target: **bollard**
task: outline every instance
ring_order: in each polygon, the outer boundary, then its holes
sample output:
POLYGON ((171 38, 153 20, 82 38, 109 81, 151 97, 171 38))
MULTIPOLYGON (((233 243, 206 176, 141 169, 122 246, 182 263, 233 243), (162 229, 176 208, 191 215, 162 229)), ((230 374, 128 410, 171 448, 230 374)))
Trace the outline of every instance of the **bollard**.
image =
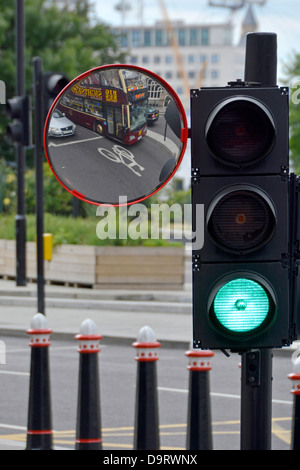
POLYGON ((97 333, 97 326, 92 320, 88 319, 82 323, 80 330, 80 334, 74 337, 79 341, 78 353, 80 353, 79 376, 78 391, 77 414, 76 441, 75 450, 102 450, 101 426, 100 403, 99 373, 98 362, 98 354, 100 350, 99 342, 102 336, 97 333))
POLYGON ((47 328, 47 322, 46 318, 43 314, 39 313, 32 318, 31 327, 27 332, 30 336, 31 357, 30 380, 28 415, 27 436, 27 441, 26 450, 52 450, 52 428, 50 390, 50 381, 48 351, 50 344, 50 335, 53 331, 47 328))
POLYGON ((161 345, 155 338, 155 334, 150 327, 146 326, 139 331, 137 341, 131 345, 136 349, 137 372, 136 395, 135 423, 134 440, 134 450, 159 450, 160 445, 159 432, 158 402, 157 389, 157 381, 156 362, 158 359, 158 354, 157 350, 161 345))
POLYGON ((293 386, 291 392, 294 396, 293 401, 293 408, 292 429, 291 446, 291 450, 300 450, 300 351, 299 349, 294 352, 292 356, 293 368, 293 373, 289 374, 288 377, 292 382, 293 386))
POLYGON ((211 369, 210 360, 215 354, 209 350, 189 350, 184 354, 188 357, 189 383, 188 414, 186 450, 212 450, 211 408, 210 404, 209 373, 211 369))

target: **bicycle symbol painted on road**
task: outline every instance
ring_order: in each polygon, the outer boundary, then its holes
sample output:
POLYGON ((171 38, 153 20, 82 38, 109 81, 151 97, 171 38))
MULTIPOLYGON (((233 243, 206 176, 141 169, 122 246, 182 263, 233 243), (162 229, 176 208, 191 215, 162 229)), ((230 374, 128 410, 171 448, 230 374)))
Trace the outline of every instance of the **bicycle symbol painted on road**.
POLYGON ((134 168, 138 167, 137 168, 142 172, 145 168, 140 165, 135 161, 134 156, 130 151, 121 146, 115 145, 112 147, 112 151, 104 148, 98 148, 99 153, 107 158, 112 161, 117 163, 121 163, 130 169, 134 173, 141 178, 142 174, 134 168))

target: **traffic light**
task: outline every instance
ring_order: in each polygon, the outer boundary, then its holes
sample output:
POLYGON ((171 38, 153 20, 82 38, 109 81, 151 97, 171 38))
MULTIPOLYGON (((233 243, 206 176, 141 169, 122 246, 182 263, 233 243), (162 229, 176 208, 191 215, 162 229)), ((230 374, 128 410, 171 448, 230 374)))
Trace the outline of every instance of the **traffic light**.
MULTIPOLYGON (((289 298, 290 286, 289 199, 288 88, 273 86, 259 86, 238 80, 220 88, 205 88, 191 91, 192 196, 193 214, 198 203, 204 205, 204 243, 202 249, 193 249, 193 313, 194 347, 198 348, 244 350, 255 348, 269 348, 287 346, 293 338, 293 328, 289 298)), ((202 223, 193 217, 193 231, 197 233, 197 224, 202 223)))
POLYGON ((44 118, 46 119, 48 113, 50 109, 52 104, 59 93, 68 85, 69 81, 67 77, 64 74, 55 72, 46 72, 42 74, 43 88, 43 102, 44 118))
POLYGON ((26 95, 21 96, 17 96, 7 100, 6 107, 6 114, 9 119, 13 119, 13 122, 8 123, 6 131, 7 136, 10 141, 27 146, 31 144, 31 113, 30 98, 26 95))

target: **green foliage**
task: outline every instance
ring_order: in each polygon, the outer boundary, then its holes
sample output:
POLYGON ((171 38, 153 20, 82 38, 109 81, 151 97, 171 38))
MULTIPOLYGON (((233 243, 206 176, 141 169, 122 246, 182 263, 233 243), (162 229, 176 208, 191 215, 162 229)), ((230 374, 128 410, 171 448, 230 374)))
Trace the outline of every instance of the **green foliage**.
MULTIPOLYGON (((111 208, 115 211, 116 231, 116 236, 111 239, 108 237, 102 241, 97 235, 97 226, 102 220, 102 229, 106 230, 107 211, 98 216, 96 206, 80 201, 80 210, 79 217, 72 216, 74 198, 55 178, 48 164, 44 163, 44 206, 45 210, 44 221, 44 232, 49 232, 53 234, 53 240, 54 244, 108 245, 127 246, 142 245, 147 246, 176 246, 181 244, 162 239, 151 239, 150 212, 152 204, 160 204, 160 201, 153 197, 148 200, 148 219, 144 219, 145 226, 141 227, 137 222, 136 233, 145 230, 148 238, 138 237, 134 239, 127 237, 118 237, 119 231, 119 223, 122 223, 122 233, 126 233, 131 223, 135 224, 139 214, 124 218, 120 217, 118 208, 111 208)), ((0 159, 0 238, 15 239, 16 190, 16 170, 0 159)), ((27 240, 32 242, 36 239, 35 190, 35 170, 29 169, 25 173, 26 201, 26 226, 27 240)), ((173 192, 168 190, 168 198, 163 202, 171 206, 175 204, 188 204, 190 196, 189 191, 183 192, 173 192)), ((170 223, 173 219, 171 211, 170 216, 170 223)))
POLYGON ((11 213, 16 211, 16 177, 15 171, 11 167, 7 165, 4 159, 0 159, 0 213, 2 212, 7 213, 11 213))
POLYGON ((290 88, 290 109, 289 113, 290 137, 290 158, 292 162, 292 168, 295 173, 300 174, 300 93, 299 89, 300 85, 300 53, 293 52, 290 56, 287 63, 284 64, 286 78, 285 81, 290 88))
MULTIPOLYGON (((72 212, 72 195, 62 187, 62 186, 55 178, 48 164, 44 163, 44 204, 45 212, 47 212, 59 215, 70 215, 72 212)), ((27 170, 25 179, 26 183, 26 213, 35 213, 36 198, 35 191, 35 179, 36 177, 34 168, 27 170)))
MULTIPOLYGON (((71 80, 80 74, 96 66, 124 61, 123 56, 118 50, 116 40, 108 25, 97 19, 90 0, 78 0, 74 2, 65 1, 65 5, 59 8, 56 6, 56 2, 44 0, 25 0, 26 48, 26 91, 30 93, 33 73, 32 58, 38 56, 43 60, 43 70, 63 73, 71 80)), ((0 0, 0 79, 5 81, 7 100, 15 95, 16 85, 15 21, 15 2, 8 2, 4 0, 0 0)), ((0 106, 0 157, 4 156, 6 160, 12 161, 15 155, 14 148, 4 139, 7 120, 5 114, 5 106, 0 106)))
MULTIPOLYGON (((57 180, 54 176, 48 164, 45 161, 43 175, 44 173, 44 211, 57 215, 71 216, 73 212, 73 204, 75 199, 57 180)), ((5 159, 0 159, 0 213, 12 214, 16 212, 17 178, 17 174, 16 169, 6 164, 5 159)), ((28 168, 25 173, 26 214, 34 214, 36 210, 36 178, 35 169, 28 168)), ((95 209, 87 203, 79 201, 79 216, 84 217, 95 213, 95 209)))
MULTIPOLYGON (((74 218, 70 216, 57 216, 49 213, 45 213, 44 222, 44 233, 52 233, 53 237, 53 245, 66 244, 102 246, 136 246, 140 245, 149 246, 180 246, 182 243, 172 243, 167 240, 135 239, 108 239, 102 240, 97 237, 96 228, 99 221, 95 216, 91 216, 84 218, 74 218)), ((0 239, 15 239, 15 218, 14 214, 0 214, 0 239)), ((36 241, 36 218, 34 214, 28 214, 26 217, 26 237, 27 241, 36 241)))
POLYGON ((67 8, 68 1, 63 9, 58 9, 54 3, 41 0, 27 0, 26 23, 27 29, 26 46, 28 59, 39 55, 43 60, 44 70, 63 72, 71 79, 91 68, 107 63, 112 63, 119 60, 120 56, 117 50, 115 40, 108 26, 100 22, 96 17, 90 1, 77 1, 72 8, 67 8))

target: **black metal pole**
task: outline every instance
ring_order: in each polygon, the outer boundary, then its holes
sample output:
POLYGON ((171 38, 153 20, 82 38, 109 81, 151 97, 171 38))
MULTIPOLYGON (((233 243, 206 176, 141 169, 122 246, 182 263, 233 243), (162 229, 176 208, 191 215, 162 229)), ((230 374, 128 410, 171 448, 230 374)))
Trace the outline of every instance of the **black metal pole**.
POLYGON ((252 351, 242 354, 242 361, 241 390, 241 450, 271 450, 271 444, 272 390, 272 353, 270 349, 252 351))
MULTIPOLYGON (((25 164, 25 147, 21 144, 17 144, 16 156, 17 162, 17 214, 15 219, 16 221, 16 282, 17 286, 22 286, 26 285, 26 226, 25 203, 25 186, 24 182, 25 164)), ((17 62, 16 71, 16 96, 21 96, 25 94, 25 19, 24 0, 16 0, 16 58, 17 62)))
MULTIPOLYGON (((272 350, 268 349, 246 352, 242 356, 241 395, 241 450, 267 450, 271 449, 272 395, 272 350)), ((277 80, 277 35, 274 33, 248 33, 246 40, 245 74, 244 75, 245 82, 252 83, 257 83, 263 86, 276 86, 277 80)))
POLYGON ((43 241, 44 225, 44 197, 43 174, 43 153, 42 134, 43 112, 42 89, 42 60, 38 57, 33 58, 35 105, 34 131, 35 139, 35 158, 36 180, 36 220, 37 242, 37 292, 38 312, 44 314, 45 314, 44 275, 44 245, 43 241))

